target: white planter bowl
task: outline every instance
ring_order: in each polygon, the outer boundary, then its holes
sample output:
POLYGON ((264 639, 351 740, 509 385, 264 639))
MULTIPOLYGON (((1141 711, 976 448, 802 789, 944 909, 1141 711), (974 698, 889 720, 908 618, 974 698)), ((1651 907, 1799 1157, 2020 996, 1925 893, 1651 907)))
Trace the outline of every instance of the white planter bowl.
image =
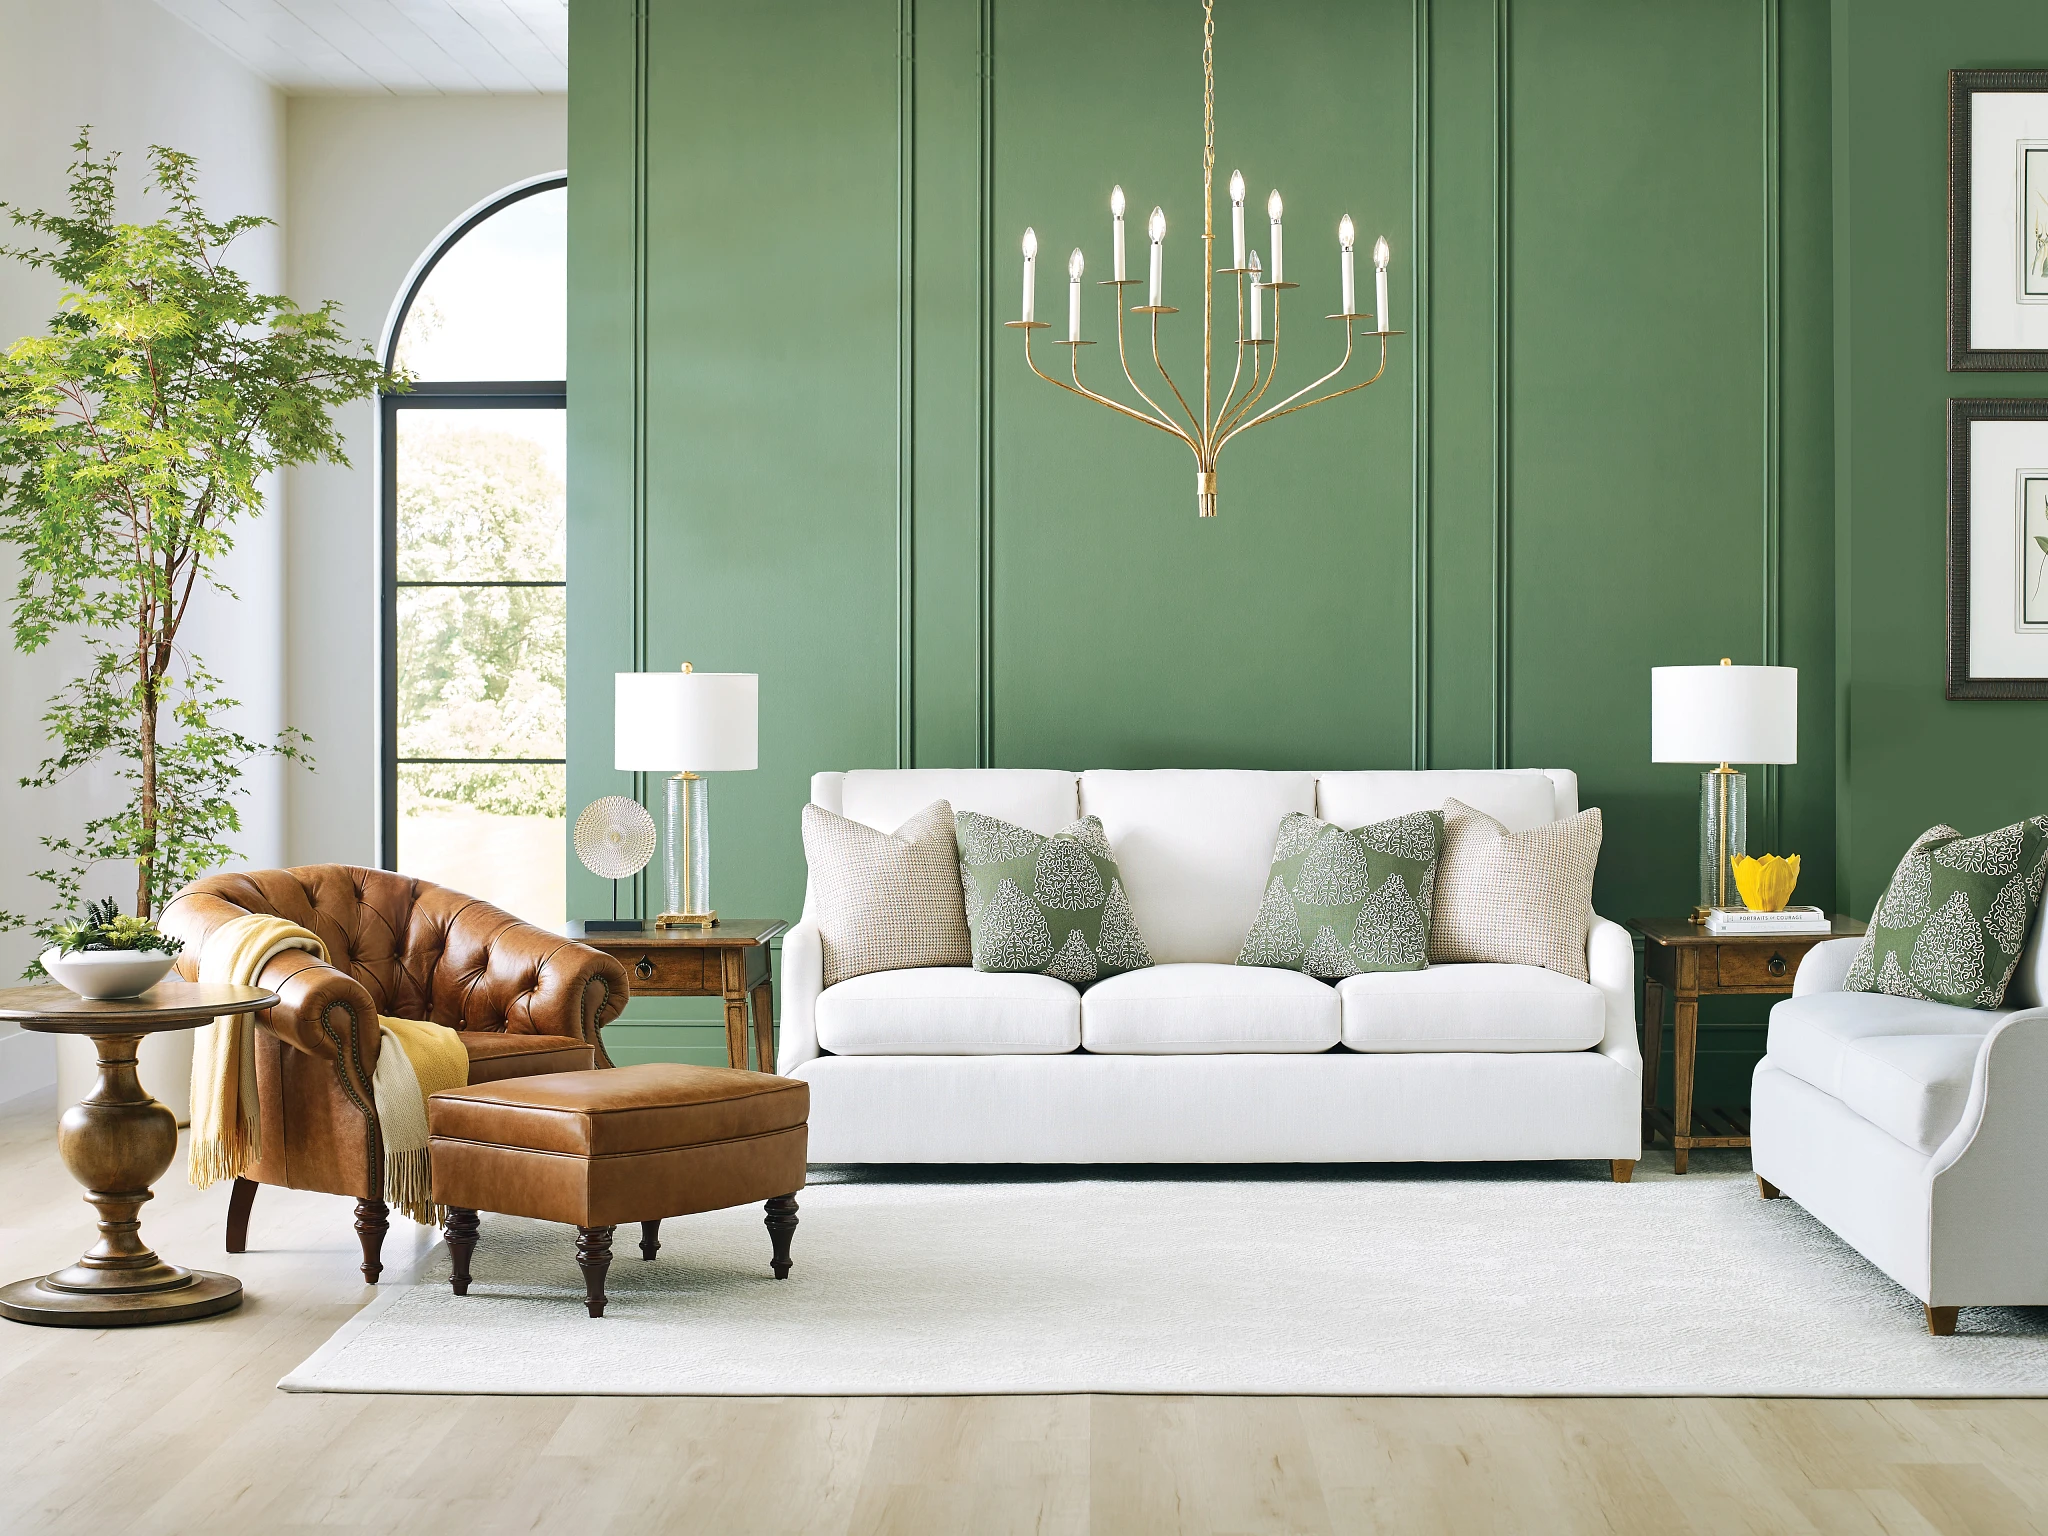
POLYGON ((174 967, 175 957, 161 953, 129 950, 79 951, 65 956, 52 946, 40 956, 44 970, 62 985, 86 1000, 112 1000, 133 998, 156 984, 174 967))

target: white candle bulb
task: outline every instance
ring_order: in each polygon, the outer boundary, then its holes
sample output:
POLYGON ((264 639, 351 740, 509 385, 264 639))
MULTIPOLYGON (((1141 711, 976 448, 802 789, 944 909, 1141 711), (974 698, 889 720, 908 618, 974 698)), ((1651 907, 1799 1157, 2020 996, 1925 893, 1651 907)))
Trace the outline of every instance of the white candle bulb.
POLYGON ((1341 313, 1349 315, 1355 312, 1355 278, 1354 261, 1355 227, 1351 218, 1348 214, 1341 218, 1338 232, 1341 256, 1341 290, 1342 294, 1341 313))
POLYGON ((1078 246, 1072 252, 1068 266, 1070 278, 1069 325, 1069 340, 1077 342, 1081 339, 1081 283, 1086 261, 1082 251, 1078 246))
POLYGON ((1263 325, 1263 289, 1259 255, 1254 251, 1249 254, 1247 262, 1251 295, 1250 326, 1249 335, 1251 340, 1256 342, 1262 339, 1263 325))
POLYGON ((1242 270, 1247 266, 1244 214, 1245 184, 1241 172, 1233 171, 1229 185, 1232 208, 1232 267, 1242 270))
POLYGON ((1113 278, 1120 283, 1126 279, 1125 220, 1126 199, 1123 190, 1119 184, 1113 187, 1110 203, 1113 219, 1113 278))
POLYGON ((1375 268, 1376 329, 1383 333, 1392 330, 1390 312, 1388 266, 1390 258, 1390 249, 1385 237, 1380 237, 1376 242, 1373 253, 1375 268))
POLYGON ((1023 262, 1022 303, 1021 319, 1027 323, 1035 319, 1035 260, 1038 246, 1034 228, 1027 227, 1022 240, 1023 262))
POLYGON ((1267 205, 1270 223, 1270 282, 1276 285, 1284 281, 1284 263, 1282 233, 1282 215, 1283 207, 1281 195, 1276 188, 1270 194, 1267 205))
POLYGON ((1162 208, 1155 206, 1148 221, 1148 231, 1150 242, 1149 303, 1152 308, 1162 307, 1163 278, 1163 243, 1166 232, 1166 221, 1162 208))

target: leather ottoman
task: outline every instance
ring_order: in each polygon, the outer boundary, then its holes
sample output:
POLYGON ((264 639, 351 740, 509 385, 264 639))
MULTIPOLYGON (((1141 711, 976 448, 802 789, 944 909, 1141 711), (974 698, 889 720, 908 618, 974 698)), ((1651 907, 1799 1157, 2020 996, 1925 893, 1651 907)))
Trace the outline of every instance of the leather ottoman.
POLYGON ((577 1256, 585 1277, 589 1315, 602 1317, 613 1230, 618 1223, 640 1221, 642 1258, 655 1258, 661 1219, 765 1200, 775 1278, 786 1278, 797 1207, 794 1195, 806 1183, 808 1083, 744 1070, 668 1064, 645 1064, 611 1069, 566 1072, 478 1084, 434 1094, 428 1103, 434 1200, 448 1209, 445 1227, 456 1295, 467 1295, 480 1209, 577 1226, 577 1256))

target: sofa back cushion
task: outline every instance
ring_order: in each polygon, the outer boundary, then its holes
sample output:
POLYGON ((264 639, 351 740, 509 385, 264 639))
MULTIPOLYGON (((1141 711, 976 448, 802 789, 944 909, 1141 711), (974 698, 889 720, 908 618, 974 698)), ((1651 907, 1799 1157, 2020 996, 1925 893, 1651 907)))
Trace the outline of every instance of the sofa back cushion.
POLYGON ((1538 770, 1435 770, 1427 771, 1363 771, 1318 774, 1316 815, 1347 830, 1418 811, 1438 809, 1451 797, 1496 819, 1510 832, 1521 832, 1577 813, 1575 774, 1538 770))
POLYGON ((1316 777, 1313 773, 1221 770, 1099 770, 1081 775, 1081 813, 1101 818, 1141 932, 1156 963, 1233 963, 1260 906, 1280 822, 1288 813, 1314 814, 1316 777))
POLYGON ((1079 818, 1076 774, 1067 771, 1023 769, 870 769, 815 777, 812 799, 826 809, 884 831, 891 831, 933 801, 945 799, 955 811, 970 811, 992 816, 1050 837, 1079 818), (838 804, 826 799, 833 779, 838 780, 838 804))

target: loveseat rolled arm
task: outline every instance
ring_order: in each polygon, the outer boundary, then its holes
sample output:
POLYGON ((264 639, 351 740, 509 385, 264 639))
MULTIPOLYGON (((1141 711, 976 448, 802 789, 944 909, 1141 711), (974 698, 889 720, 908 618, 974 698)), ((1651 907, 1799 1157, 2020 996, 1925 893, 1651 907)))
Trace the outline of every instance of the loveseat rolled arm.
POLYGON ((777 1071, 786 1075, 797 1066, 820 1055, 816 1032, 816 1003, 823 989, 822 937, 816 924, 806 920, 789 930, 783 940, 781 954, 782 970, 780 1036, 777 1071))
POLYGON ((1796 997, 1823 992, 1842 992, 1850 968, 1865 939, 1858 937, 1828 939, 1812 947, 1801 960, 1794 974, 1792 996, 1796 997))
POLYGON ((1625 928, 1595 913, 1590 924, 1587 947, 1588 979, 1603 996, 1605 1007, 1605 1027, 1598 1051, 1640 1072, 1641 1058, 1637 1026, 1634 942, 1625 928))

